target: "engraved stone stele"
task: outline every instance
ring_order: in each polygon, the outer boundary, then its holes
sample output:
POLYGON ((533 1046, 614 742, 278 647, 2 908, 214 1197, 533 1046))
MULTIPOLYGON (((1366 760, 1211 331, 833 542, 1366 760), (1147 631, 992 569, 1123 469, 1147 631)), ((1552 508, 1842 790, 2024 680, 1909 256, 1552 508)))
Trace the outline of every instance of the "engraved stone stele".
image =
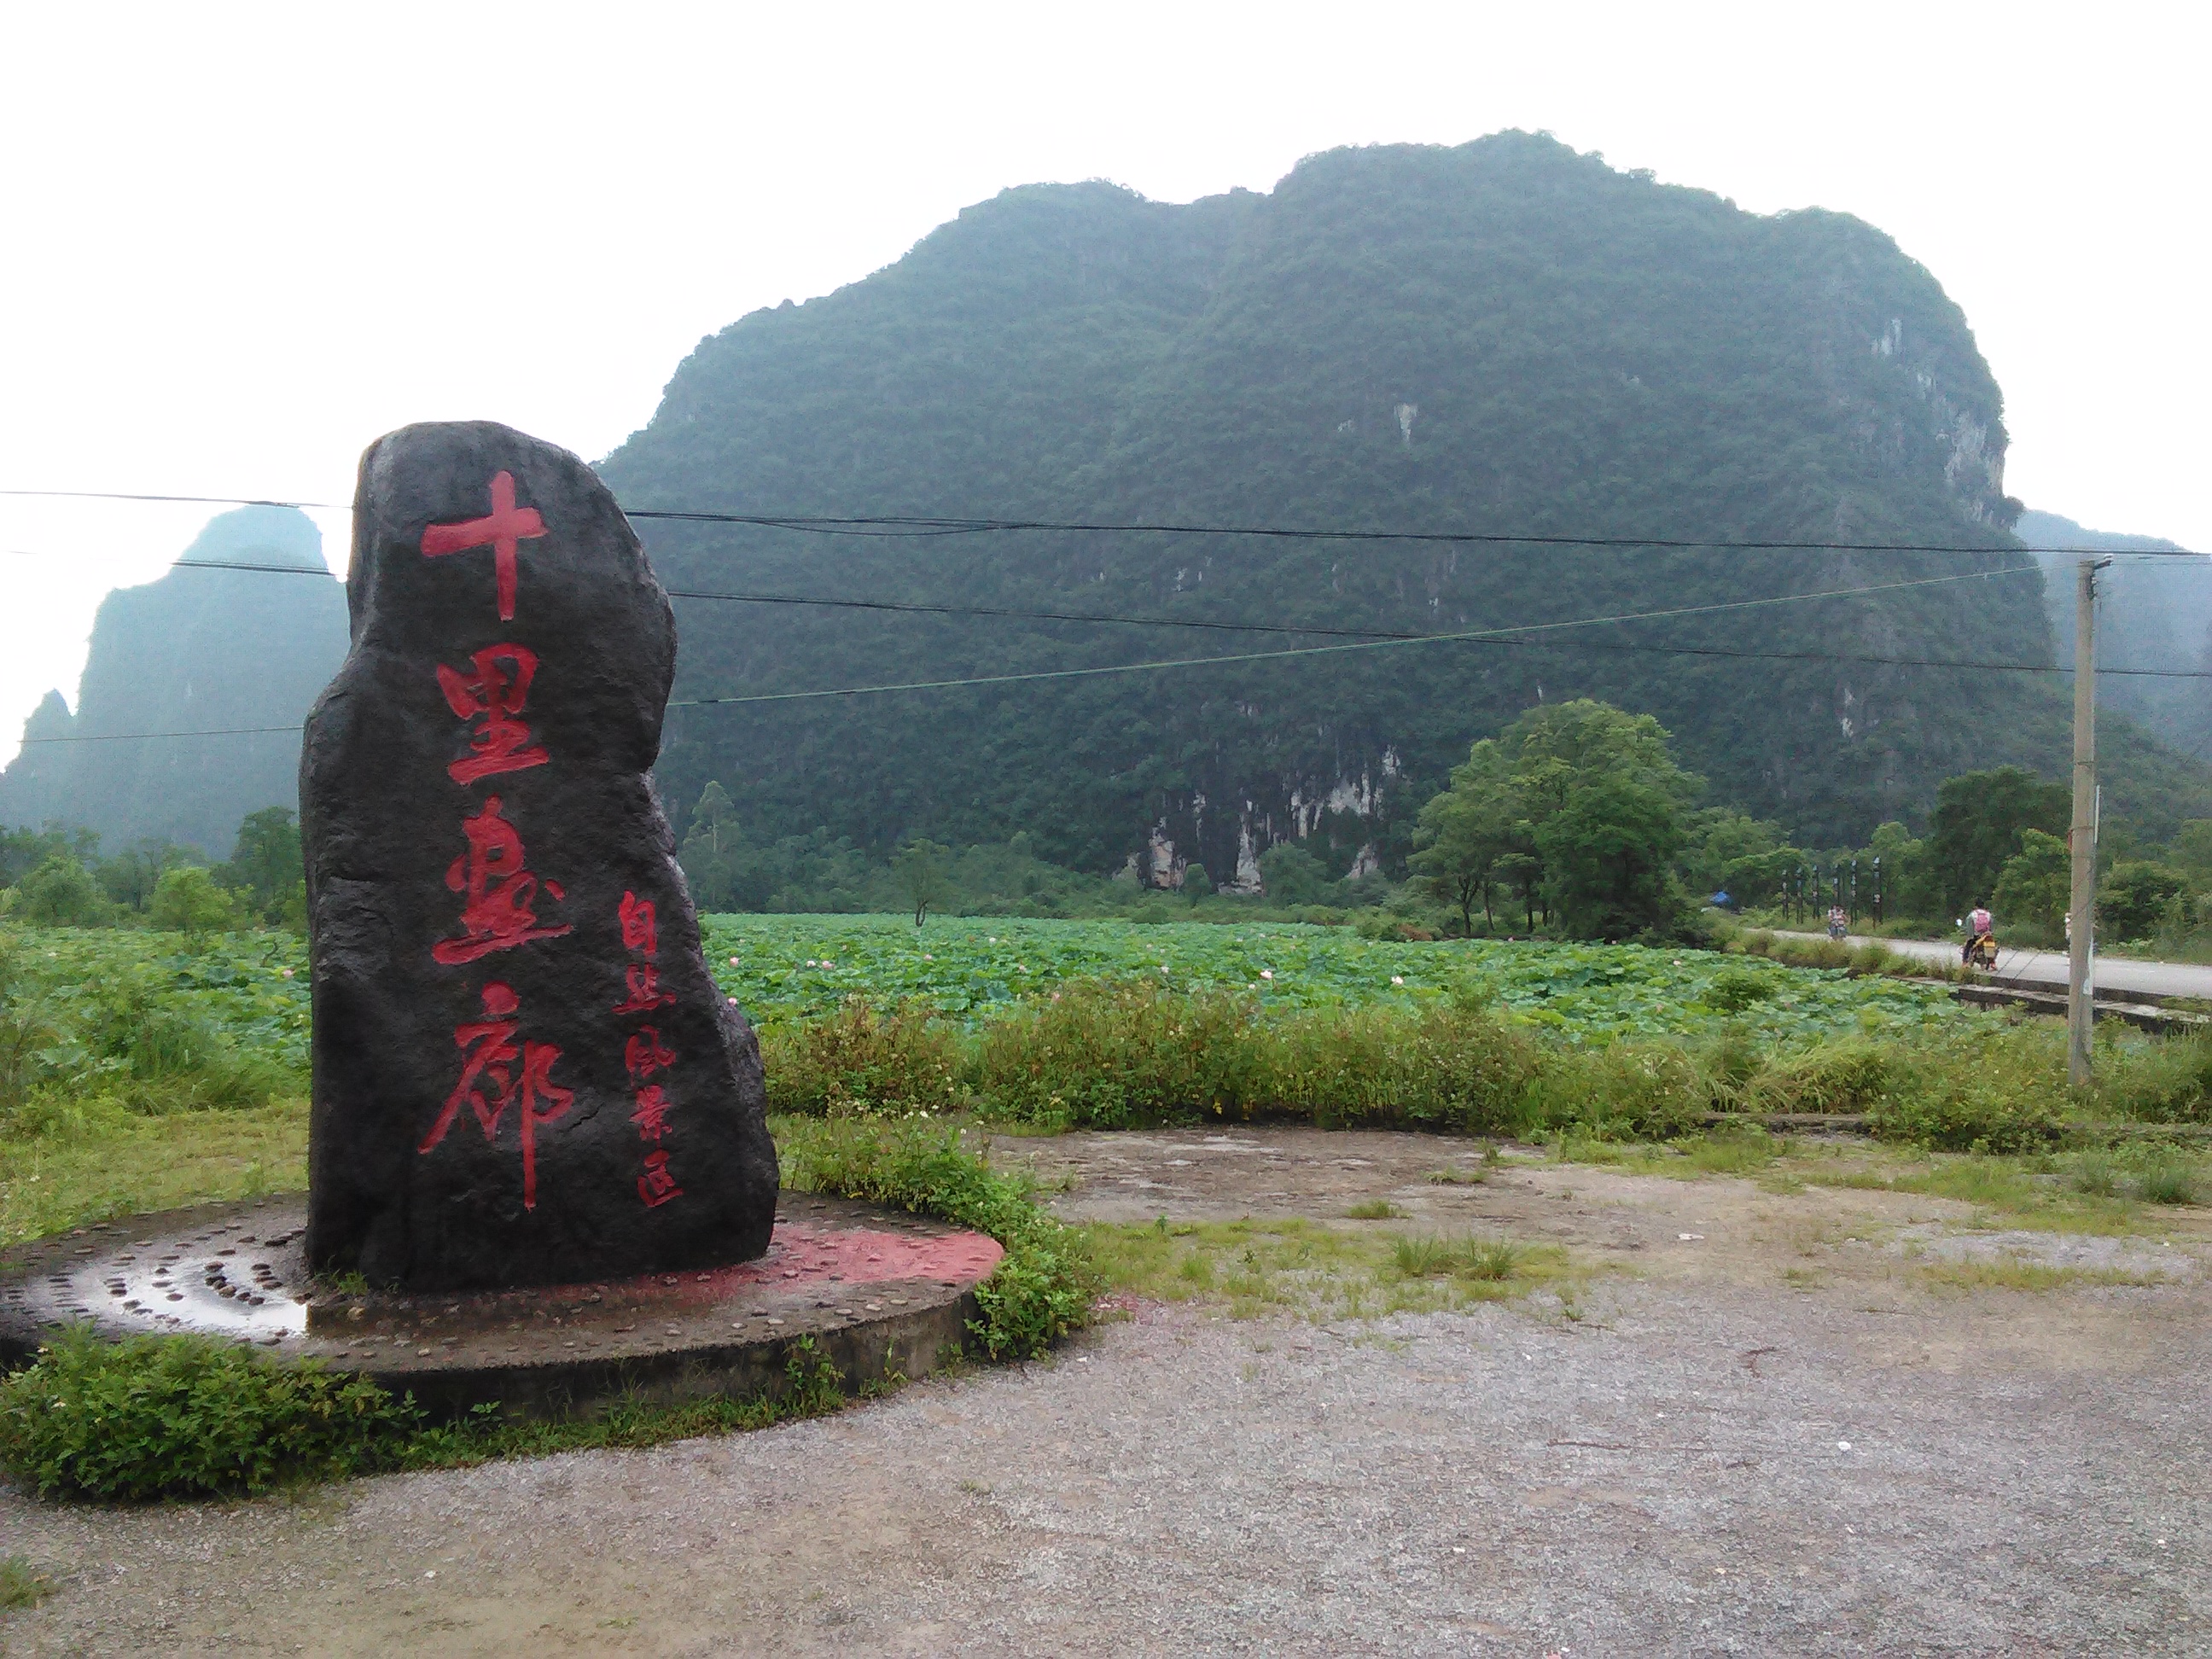
POLYGON ((709 976, 693 909, 651 781, 677 649, 672 606, 609 491, 576 456, 495 423, 410 426, 372 445, 361 463, 349 575, 350 653, 307 720, 301 767, 314 1020, 307 1259, 317 1273, 358 1271, 374 1285, 433 1290, 577 1282, 746 1261, 768 1249, 778 1184, 755 1033, 709 976))

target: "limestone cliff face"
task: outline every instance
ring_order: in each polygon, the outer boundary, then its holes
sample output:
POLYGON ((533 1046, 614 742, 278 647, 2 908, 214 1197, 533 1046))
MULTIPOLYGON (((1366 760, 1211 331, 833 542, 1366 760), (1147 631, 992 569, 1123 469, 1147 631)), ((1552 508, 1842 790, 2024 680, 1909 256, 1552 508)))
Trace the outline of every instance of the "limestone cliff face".
POLYGON ((1826 211, 1758 216, 1524 133, 1455 147, 1384 146, 1310 156, 1269 192, 1163 205, 1102 184, 1024 187, 967 210, 889 268, 825 298, 742 318, 679 367, 656 419, 602 466, 627 506, 1491 532, 1527 543, 1352 543, 1063 531, 872 538, 659 524, 643 531, 672 587, 804 592, 1309 629, 1304 635, 821 612, 679 601, 679 700, 1231 656, 1218 666, 872 698, 678 710, 659 770, 671 800, 723 780, 759 834, 828 829, 880 849, 910 834, 981 842, 1026 830, 1054 860, 1172 883, 1190 860, 1231 881, 1277 840, 1302 839, 1336 872, 1403 859, 1411 811, 1481 737, 1539 702, 1592 695, 1660 718, 1716 792, 1826 844, 1921 811, 1944 775, 2003 760, 2063 766, 2064 711, 2046 686, 1839 656, 1942 657, 1962 637, 2017 660, 2047 657, 2051 642, 2034 573, 1816 604, 1466 642, 1269 655, 1360 634, 1455 633, 1686 608, 2016 565, 2001 396, 1963 316, 1932 276, 1875 227, 1826 211), (1699 539, 1965 545, 1962 556, 1656 545, 1699 539), (1536 538, 1646 538, 1643 546, 1583 548, 1536 538))
POLYGON ((35 827, 54 821, 96 829, 110 849, 147 836, 194 845, 212 860, 229 856, 240 818, 269 805, 296 806, 299 723, 346 653, 347 623, 343 590, 325 567, 314 523, 293 508, 251 507, 216 517, 179 559, 180 567, 212 560, 284 567, 284 573, 179 568, 146 586, 111 592, 99 610, 74 719, 53 692, 26 724, 26 737, 70 737, 73 743, 28 744, 0 778, 0 823, 35 827), (187 738, 135 735, 206 732, 225 734, 187 738))

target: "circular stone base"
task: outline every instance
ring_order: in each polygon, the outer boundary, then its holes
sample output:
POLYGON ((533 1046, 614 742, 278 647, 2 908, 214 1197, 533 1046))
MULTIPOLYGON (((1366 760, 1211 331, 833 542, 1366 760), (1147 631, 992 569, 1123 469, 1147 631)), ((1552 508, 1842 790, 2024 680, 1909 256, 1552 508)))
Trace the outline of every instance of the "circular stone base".
POLYGON ((521 1416, 585 1411, 617 1396, 667 1402, 711 1396, 773 1396, 785 1386, 791 1348, 805 1337, 853 1383, 927 1372, 956 1352, 977 1309, 973 1291, 1004 1255, 996 1241, 930 1219, 860 1203, 785 1192, 766 1255, 726 1267, 557 1286, 420 1295, 342 1290, 309 1279, 304 1258, 305 1200, 277 1199, 131 1218, 21 1246, 0 1256, 0 1363, 24 1364, 48 1334, 76 1322, 104 1337, 190 1332, 250 1343, 362 1374, 443 1419, 491 1401, 521 1416))

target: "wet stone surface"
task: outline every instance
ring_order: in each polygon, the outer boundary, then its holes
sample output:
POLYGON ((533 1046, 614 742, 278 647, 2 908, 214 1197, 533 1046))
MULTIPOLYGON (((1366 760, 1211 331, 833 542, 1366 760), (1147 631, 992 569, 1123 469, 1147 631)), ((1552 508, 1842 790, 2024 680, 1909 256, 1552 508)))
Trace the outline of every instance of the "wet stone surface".
POLYGON ((315 1269, 425 1291, 472 1291, 709 1268, 765 1249, 778 1188, 757 1043, 750 1025, 709 976, 692 907, 652 781, 678 644, 671 605, 613 497, 577 457, 497 424, 469 422, 413 426, 379 440, 362 458, 349 587, 351 648, 304 730, 300 802, 314 1010, 307 1249, 315 1269))
POLYGON ((263 1345, 295 1357, 312 1357, 435 1397, 440 1374, 480 1398, 514 1400, 532 1394, 528 1374, 558 1371, 573 1404, 593 1393, 595 1376, 640 1362, 702 1361, 726 1370, 781 1352, 797 1338, 878 1332, 894 1358, 939 1330, 956 1342, 974 1289, 1003 1255, 996 1241, 933 1220, 851 1201, 784 1194, 767 1255, 738 1264, 576 1284, 464 1293, 380 1292, 311 1280, 303 1249, 305 1208, 298 1198, 167 1213, 92 1228, 10 1251, 0 1262, 0 1360, 23 1358, 58 1327, 88 1322, 102 1336, 195 1333, 263 1345))

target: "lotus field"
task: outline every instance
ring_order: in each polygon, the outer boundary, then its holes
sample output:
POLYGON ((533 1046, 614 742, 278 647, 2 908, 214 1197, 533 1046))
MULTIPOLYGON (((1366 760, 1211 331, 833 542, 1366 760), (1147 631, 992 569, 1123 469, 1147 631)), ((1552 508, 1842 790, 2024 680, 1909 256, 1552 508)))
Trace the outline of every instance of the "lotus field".
POLYGON ((1502 1006, 1513 1019, 1578 1041, 1696 1033, 1721 1019, 1747 1023, 1766 1039, 1787 1042, 1876 1027, 1899 1030, 1978 1018, 1934 986, 1772 965, 1756 957, 1623 945, 1369 939, 1347 928, 1285 924, 1237 926, 988 919, 933 919, 918 929, 906 918, 838 915, 722 915, 706 918, 705 941, 719 981, 757 1022, 782 1023, 823 1014, 855 996, 884 1009, 921 1003, 971 1024, 1078 980, 1151 980, 1170 990, 1242 990, 1266 1012, 1376 1004, 1411 1008, 1457 994, 1502 1006))
MULTIPOLYGON (((1621 945, 1366 939, 1350 929, 1298 925, 1134 924, 1116 921, 933 918, 921 929, 896 916, 746 915, 705 918, 705 942, 718 982, 758 1023, 780 1025, 809 1020, 858 997, 883 1010, 921 1004, 970 1027, 1079 981, 1151 981, 1169 990, 1242 990, 1264 1013, 1371 1005, 1407 1008, 1467 993, 1531 1028, 1575 1042, 1697 1034, 1725 1019, 1784 1046, 1864 1030, 1905 1030, 1982 1018, 1932 986, 1774 965, 1755 957, 1621 945)), ((126 930, 16 930, 13 958, 18 989, 60 1002, 112 1002, 119 991, 149 996, 219 1028, 240 1048, 294 1068, 305 1068, 309 1014, 306 946, 299 936, 276 931, 219 936, 191 949, 179 936, 126 930)))

